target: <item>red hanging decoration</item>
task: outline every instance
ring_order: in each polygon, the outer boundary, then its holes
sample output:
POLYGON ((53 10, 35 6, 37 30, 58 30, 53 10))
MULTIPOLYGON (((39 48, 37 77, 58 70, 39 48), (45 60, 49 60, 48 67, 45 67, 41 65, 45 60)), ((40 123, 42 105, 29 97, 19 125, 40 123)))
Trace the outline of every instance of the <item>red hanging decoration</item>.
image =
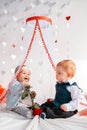
POLYGON ((39 21, 37 20, 43 20, 48 21, 51 25, 52 23, 51 19, 45 16, 32 16, 34 17, 30 17, 26 19, 26 23, 33 20, 39 21))
POLYGON ((72 16, 66 16, 66 20, 69 21, 71 17, 72 16))
POLYGON ((55 40, 55 44, 56 43, 59 41, 55 40))
POLYGON ((12 44, 12 47, 15 48, 17 46, 14 44, 12 44))
MULTIPOLYGON (((43 16, 32 16, 34 17, 30 17, 26 19, 26 23, 32 20, 36 20, 36 23, 33 35, 30 43, 31 43, 31 45, 28 49, 27 53, 29 56, 29 53, 31 49, 32 44, 36 33, 36 29, 38 29, 40 34, 43 45, 44 49, 45 49, 46 53, 48 56, 48 58, 54 70, 55 70, 55 66, 49 52, 44 40, 41 30, 39 23, 39 20, 43 20, 48 21, 51 25, 52 23, 52 22, 50 18, 43 16)), ((26 56, 25 60, 27 58, 26 56)))
POLYGON ((22 36, 22 41, 24 38, 24 36, 22 36))

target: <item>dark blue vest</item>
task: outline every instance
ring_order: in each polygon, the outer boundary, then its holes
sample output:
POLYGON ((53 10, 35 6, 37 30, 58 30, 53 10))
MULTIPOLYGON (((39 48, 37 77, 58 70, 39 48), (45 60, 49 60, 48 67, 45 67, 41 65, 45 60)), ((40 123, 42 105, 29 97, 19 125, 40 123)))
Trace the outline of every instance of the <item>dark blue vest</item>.
POLYGON ((61 107, 59 106, 65 103, 67 103, 71 101, 72 99, 71 98, 71 94, 67 89, 68 86, 72 87, 72 85, 76 85, 76 86, 78 85, 74 82, 73 84, 68 83, 70 82, 62 83, 58 83, 58 81, 55 87, 56 87, 56 93, 55 98, 53 102, 57 108, 61 107))

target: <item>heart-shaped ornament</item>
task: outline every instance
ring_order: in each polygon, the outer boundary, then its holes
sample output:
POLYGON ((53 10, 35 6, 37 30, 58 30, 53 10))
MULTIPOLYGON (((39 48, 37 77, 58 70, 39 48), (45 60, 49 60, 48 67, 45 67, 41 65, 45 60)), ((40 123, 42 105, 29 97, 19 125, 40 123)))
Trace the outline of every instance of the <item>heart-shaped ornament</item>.
POLYGON ((3 75, 7 72, 5 70, 1 70, 1 74, 3 75))
POLYGON ((16 55, 12 54, 11 57, 14 61, 16 57, 16 55))
POLYGON ((66 16, 66 20, 69 21, 71 17, 72 16, 66 16))

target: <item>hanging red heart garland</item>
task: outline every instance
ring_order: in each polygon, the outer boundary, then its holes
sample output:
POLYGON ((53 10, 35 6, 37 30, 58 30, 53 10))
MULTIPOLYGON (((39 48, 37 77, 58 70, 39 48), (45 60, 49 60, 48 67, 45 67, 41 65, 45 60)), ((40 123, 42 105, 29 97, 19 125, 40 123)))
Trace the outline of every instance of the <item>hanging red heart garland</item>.
POLYGON ((66 16, 66 20, 69 21, 71 17, 72 16, 66 16))
POLYGON ((12 47, 15 48, 17 46, 14 44, 12 44, 12 47))

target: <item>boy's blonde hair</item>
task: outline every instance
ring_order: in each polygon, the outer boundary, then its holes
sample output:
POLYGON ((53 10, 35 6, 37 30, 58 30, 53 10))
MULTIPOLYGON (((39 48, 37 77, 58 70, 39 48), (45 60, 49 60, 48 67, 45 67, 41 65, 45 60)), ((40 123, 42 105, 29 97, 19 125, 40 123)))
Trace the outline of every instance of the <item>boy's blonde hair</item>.
POLYGON ((60 66, 64 69, 67 74, 67 76, 68 74, 71 79, 75 74, 76 70, 76 66, 74 62, 71 60, 66 60, 68 59, 64 60, 63 60, 59 62, 56 66, 56 67, 60 66))

